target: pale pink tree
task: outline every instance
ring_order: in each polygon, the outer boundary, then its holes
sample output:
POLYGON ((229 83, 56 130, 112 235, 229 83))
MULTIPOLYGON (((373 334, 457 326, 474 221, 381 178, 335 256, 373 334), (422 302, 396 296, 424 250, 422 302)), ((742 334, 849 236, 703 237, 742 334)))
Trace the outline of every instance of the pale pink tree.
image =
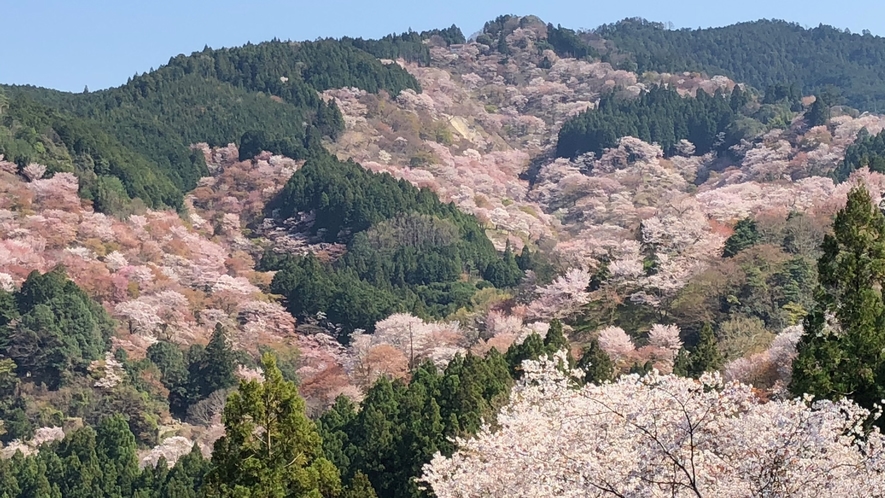
POLYGON ((635 351, 635 346, 630 338, 622 328, 614 326, 610 326, 598 331, 598 337, 599 345, 613 360, 617 361, 627 357, 635 351))
POLYGON ((581 307, 590 301, 590 294, 587 289, 591 278, 589 270, 578 268, 569 269, 564 275, 558 277, 550 284, 536 290, 537 298, 529 305, 528 312, 530 317, 540 319, 561 318, 566 318, 578 312, 581 307))
POLYGON ((668 325, 655 324, 651 328, 648 334, 649 338, 649 344, 658 348, 667 349, 678 352, 682 346, 682 342, 680 338, 680 330, 678 326, 674 325, 668 325))
POLYGON ((513 389, 509 404, 500 412, 494 427, 487 423, 474 438, 457 438, 458 449, 450 458, 437 453, 424 468, 423 482, 440 498, 461 498, 497 496, 532 497, 703 497, 741 498, 751 496, 806 497, 837 496, 881 496, 885 491, 885 439, 876 427, 866 433, 864 427, 871 414, 849 401, 820 401, 809 407, 808 399, 763 402, 749 385, 725 381, 717 374, 706 374, 697 380, 653 372, 646 376, 626 375, 611 383, 578 385, 559 368, 565 361, 564 351, 551 358, 523 362, 524 376, 513 389))

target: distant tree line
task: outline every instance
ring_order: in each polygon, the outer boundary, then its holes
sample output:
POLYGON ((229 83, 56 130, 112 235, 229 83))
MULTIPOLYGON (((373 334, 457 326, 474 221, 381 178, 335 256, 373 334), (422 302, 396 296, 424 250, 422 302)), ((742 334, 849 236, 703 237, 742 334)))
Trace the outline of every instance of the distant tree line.
POLYGON ((785 82, 794 82, 805 96, 830 91, 849 105, 862 110, 881 111, 885 105, 885 38, 868 34, 855 34, 826 25, 807 29, 798 24, 777 20, 761 20, 714 28, 669 30, 662 24, 634 18, 598 27, 594 33, 610 41, 610 49, 604 57, 627 69, 639 72, 652 71, 676 73, 687 71, 701 71, 710 75, 721 74, 761 90, 785 82))

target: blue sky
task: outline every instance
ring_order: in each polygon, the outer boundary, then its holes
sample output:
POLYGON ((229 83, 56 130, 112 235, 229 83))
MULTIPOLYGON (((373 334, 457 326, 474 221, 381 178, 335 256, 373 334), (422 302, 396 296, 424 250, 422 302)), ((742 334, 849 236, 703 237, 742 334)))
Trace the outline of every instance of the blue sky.
POLYGON ((874 34, 885 36, 885 3, 881 0, 844 0, 823 2, 819 0, 666 0, 600 1, 448 0, 437 1, 271 0, 239 1, 227 0, 155 0, 151 1, 47 0, 0 0, 0 15, 4 20, 0 48, 0 83, 29 84, 79 92, 87 85, 92 91, 124 83, 129 76, 163 64, 172 56, 211 47, 233 46, 276 38, 299 40, 341 35, 375 37, 412 28, 417 31, 457 24, 467 36, 480 29, 484 22, 504 13, 539 15, 545 21, 573 28, 590 28, 627 17, 640 16, 654 21, 671 22, 677 27, 709 27, 762 18, 781 18, 811 27, 823 23, 857 32, 868 29, 874 34))

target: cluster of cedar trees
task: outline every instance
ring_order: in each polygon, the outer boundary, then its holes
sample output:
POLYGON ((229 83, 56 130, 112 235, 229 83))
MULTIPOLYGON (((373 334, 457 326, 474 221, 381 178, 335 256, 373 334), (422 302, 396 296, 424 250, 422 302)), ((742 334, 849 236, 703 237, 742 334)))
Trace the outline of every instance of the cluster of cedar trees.
MULTIPOLYGON (((318 148, 321 137, 335 138, 343 129, 343 118, 334 103, 326 104, 317 93, 330 88, 357 87, 375 93, 382 91, 395 95, 405 88, 420 90, 417 80, 396 64, 384 65, 375 58, 406 44, 414 44, 413 35, 373 41, 346 39, 296 43, 276 41, 221 50, 206 49, 190 56, 179 55, 157 70, 134 77, 123 86, 92 93, 75 94, 24 86, 6 86, 0 104, 0 153, 22 166, 34 161, 47 165, 50 171, 73 171, 80 177, 83 197, 94 201, 99 209, 108 211, 131 198, 138 198, 149 207, 181 207, 183 193, 194 188, 198 179, 208 173, 201 154, 189 150, 191 143, 207 142, 215 146, 242 142, 246 133, 246 150, 265 149, 299 158, 318 148)), ((450 29, 419 34, 457 40, 459 31, 450 29)))
MULTIPOLYGON (((245 382, 229 395, 224 411, 225 436, 215 444, 211 460, 205 460, 197 447, 169 470, 165 460, 141 470, 136 454, 140 444, 129 414, 108 413, 91 425, 70 431, 62 441, 44 445, 37 455, 0 460, 0 497, 46 496, 165 497, 215 496, 236 497, 366 497, 377 496, 410 497, 429 496, 414 480, 436 451, 448 454, 455 450, 452 437, 475 434, 483 420, 492 420, 497 409, 505 403, 514 380, 520 376, 520 362, 569 347, 560 324, 554 321, 545 340, 534 334, 502 355, 494 351, 484 358, 469 355, 455 358, 443 371, 429 363, 417 366, 408 383, 381 378, 371 387, 359 408, 344 397, 315 421, 306 417, 304 400, 270 353, 260 360, 265 382, 245 382)), ((191 362, 190 371, 200 375, 184 385, 207 384, 206 389, 224 389, 234 384, 233 367, 237 361, 219 328, 197 362, 191 362)), ((593 343, 576 364, 587 368, 586 382, 609 380, 614 372, 606 355, 593 343)), ((151 347, 148 362, 157 361, 164 381, 187 376, 171 345, 160 343, 151 347)), ((15 368, 4 373, 3 381, 20 390, 15 368)), ((135 382, 138 372, 127 365, 126 383, 135 382)))
POLYGON ((290 313, 302 319, 323 311, 332 322, 342 325, 345 336, 357 328, 372 330, 376 322, 396 312, 409 311, 423 317, 444 317, 469 305, 472 295, 485 284, 504 288, 515 286, 532 263, 527 250, 518 257, 508 249, 503 256, 498 254, 475 218, 458 210, 454 205, 441 202, 435 194, 388 175, 369 172, 353 162, 341 162, 326 153, 310 160, 293 175, 271 208, 278 208, 284 218, 300 212, 313 212, 317 218, 312 230, 330 242, 339 241, 347 244, 347 253, 334 263, 322 263, 314 256, 295 256, 270 253, 262 259, 262 270, 278 270, 271 285, 272 292, 285 296, 290 313), (474 276, 464 281, 463 275, 474 276))
POLYGON ((885 103, 885 39, 868 33, 854 34, 824 24, 807 30, 798 24, 775 20, 762 20, 715 28, 699 29, 667 29, 661 24, 638 19, 628 19, 617 23, 602 26, 593 31, 593 36, 606 39, 606 50, 602 57, 624 68, 642 73, 648 71, 679 73, 686 71, 699 71, 710 75, 721 74, 759 89, 765 89, 784 82, 793 82, 803 95, 832 93, 851 107, 880 113, 885 103))

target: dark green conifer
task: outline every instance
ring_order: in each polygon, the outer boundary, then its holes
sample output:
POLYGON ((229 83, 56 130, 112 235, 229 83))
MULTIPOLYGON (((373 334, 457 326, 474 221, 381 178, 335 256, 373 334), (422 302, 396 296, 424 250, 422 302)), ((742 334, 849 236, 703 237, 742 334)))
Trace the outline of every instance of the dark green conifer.
POLYGON ((744 250, 758 243, 761 238, 758 232, 755 221, 750 218, 743 218, 735 226, 733 234, 726 240, 723 251, 723 257, 732 257, 744 250))
POLYGON ((832 234, 826 236, 822 247, 823 253, 818 261, 819 287, 815 294, 816 304, 813 310, 805 319, 805 331, 798 345, 798 354, 793 364, 793 372, 790 390, 796 395, 808 393, 821 398, 836 399, 847 396, 865 408, 871 409, 885 397, 885 321, 882 287, 885 282, 885 218, 864 187, 855 187, 849 194, 846 206, 836 215, 832 234))

